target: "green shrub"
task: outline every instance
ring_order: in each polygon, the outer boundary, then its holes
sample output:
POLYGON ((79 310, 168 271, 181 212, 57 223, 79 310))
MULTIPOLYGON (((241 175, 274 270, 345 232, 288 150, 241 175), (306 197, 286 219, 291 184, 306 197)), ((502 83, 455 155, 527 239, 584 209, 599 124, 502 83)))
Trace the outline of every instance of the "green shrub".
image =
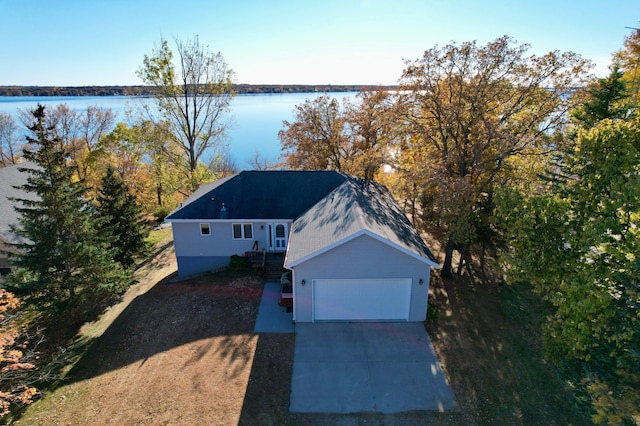
POLYGON ((170 212, 170 209, 166 207, 160 207, 155 211, 153 215, 157 222, 162 222, 170 212))
POLYGON ((433 302, 429 301, 428 300, 427 313, 426 319, 429 321, 437 321, 437 320, 439 316, 439 308, 433 302))
POLYGON ((237 255, 231 255, 229 267, 232 270, 238 270, 243 269, 247 267, 247 261, 245 257, 237 255))

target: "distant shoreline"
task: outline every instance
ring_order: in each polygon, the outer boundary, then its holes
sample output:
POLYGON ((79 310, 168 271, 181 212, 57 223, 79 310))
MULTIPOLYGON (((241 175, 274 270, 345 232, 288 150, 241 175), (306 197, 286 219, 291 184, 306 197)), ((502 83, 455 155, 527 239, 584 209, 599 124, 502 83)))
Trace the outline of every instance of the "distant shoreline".
MULTIPOLYGON (((0 96, 105 96, 148 96, 153 95, 153 88, 148 86, 73 86, 69 87, 53 86, 0 86, 0 96)), ((271 94, 329 92, 355 92, 369 88, 381 88, 389 90, 397 89, 397 86, 348 85, 268 85, 236 84, 233 89, 239 94, 271 94)))

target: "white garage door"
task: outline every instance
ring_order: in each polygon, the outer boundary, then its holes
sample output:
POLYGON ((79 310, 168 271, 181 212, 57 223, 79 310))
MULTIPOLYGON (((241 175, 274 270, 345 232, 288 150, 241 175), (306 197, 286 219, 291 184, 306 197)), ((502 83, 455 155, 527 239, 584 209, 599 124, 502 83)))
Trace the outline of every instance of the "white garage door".
POLYGON ((313 298, 314 320, 325 321, 408 320, 409 316, 411 289, 411 279, 321 279, 313 281, 313 298))

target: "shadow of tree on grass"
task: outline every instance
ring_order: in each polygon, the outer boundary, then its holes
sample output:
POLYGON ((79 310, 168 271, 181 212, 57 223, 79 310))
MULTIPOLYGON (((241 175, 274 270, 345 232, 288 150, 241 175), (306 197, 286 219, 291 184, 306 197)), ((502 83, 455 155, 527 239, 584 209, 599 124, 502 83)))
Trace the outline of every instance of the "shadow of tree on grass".
POLYGON ((245 335, 248 340, 253 331, 254 319, 260 299, 262 283, 258 279, 249 280, 247 285, 233 287, 221 282, 224 278, 206 275, 192 280, 174 283, 163 280, 148 291, 132 300, 101 336, 94 340, 67 376, 63 384, 84 380, 136 363, 144 364, 149 358, 189 343, 200 342, 191 357, 180 361, 183 366, 196 362, 212 350, 216 351, 219 358, 225 360, 236 370, 253 361, 253 355, 249 346, 245 345, 238 336, 245 335), (210 338, 216 338, 214 343, 210 338))
POLYGON ((466 276, 453 279, 444 279, 434 275, 431 285, 430 300, 438 308, 439 314, 437 321, 428 321, 426 326, 439 358, 443 364, 465 421, 470 424, 496 423, 521 424, 590 424, 589 420, 576 410, 571 401, 571 397, 557 376, 555 368, 544 360, 542 352, 541 332, 541 322, 545 320, 546 306, 531 290, 530 286, 523 284, 511 285, 499 284, 493 279, 483 281, 466 276))

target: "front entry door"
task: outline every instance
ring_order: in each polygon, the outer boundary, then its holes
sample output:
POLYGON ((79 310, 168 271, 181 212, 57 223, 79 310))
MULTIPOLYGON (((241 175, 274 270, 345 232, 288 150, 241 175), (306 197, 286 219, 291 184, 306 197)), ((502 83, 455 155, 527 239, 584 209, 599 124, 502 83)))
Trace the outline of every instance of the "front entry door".
POLYGON ((269 247, 271 251, 280 252, 286 251, 288 236, 288 223, 273 223, 269 225, 269 247))

